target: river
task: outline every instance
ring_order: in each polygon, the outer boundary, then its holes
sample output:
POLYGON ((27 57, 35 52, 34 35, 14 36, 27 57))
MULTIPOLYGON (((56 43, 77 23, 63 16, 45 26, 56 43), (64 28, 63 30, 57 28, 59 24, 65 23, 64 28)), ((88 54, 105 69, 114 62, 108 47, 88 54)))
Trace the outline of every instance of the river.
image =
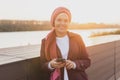
MULTIPOLYGON (((49 31, 25 31, 21 32, 0 32, 0 48, 6 48, 11 47, 22 46, 29 45, 40 44, 41 43, 41 39, 46 36, 49 31)), ((86 43, 87 43, 89 39, 88 36, 90 36, 90 34, 97 32, 102 32, 109 31, 118 30, 116 28, 114 29, 94 29, 80 30, 70 30, 70 31, 80 34, 83 38, 86 43)))

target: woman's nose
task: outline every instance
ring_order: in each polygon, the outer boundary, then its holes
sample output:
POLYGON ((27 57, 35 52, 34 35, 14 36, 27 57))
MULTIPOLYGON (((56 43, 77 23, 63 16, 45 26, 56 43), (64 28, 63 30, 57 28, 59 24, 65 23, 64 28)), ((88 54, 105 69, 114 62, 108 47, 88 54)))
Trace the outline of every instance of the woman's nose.
POLYGON ((61 21, 61 24, 65 24, 65 22, 63 21, 61 21))

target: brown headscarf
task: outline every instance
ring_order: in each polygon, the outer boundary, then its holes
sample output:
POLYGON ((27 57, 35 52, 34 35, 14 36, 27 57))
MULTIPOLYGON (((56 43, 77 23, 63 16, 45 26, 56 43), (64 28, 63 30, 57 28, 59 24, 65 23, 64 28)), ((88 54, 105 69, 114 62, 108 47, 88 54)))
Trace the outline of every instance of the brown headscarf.
POLYGON ((56 48, 56 37, 55 30, 53 28, 51 31, 47 36, 45 42, 45 56, 47 60, 51 60, 52 59, 57 58, 57 54, 56 51, 57 53, 56 48))
POLYGON ((61 13, 66 13, 68 15, 69 21, 70 23, 71 19, 71 14, 69 10, 67 8, 63 7, 59 7, 55 9, 52 14, 51 19, 51 24, 54 28, 54 22, 57 16, 61 13))
POLYGON ((51 24, 53 27, 53 28, 49 34, 47 35, 45 43, 45 55, 47 60, 50 60, 54 58, 57 58, 57 54, 56 51, 57 53, 56 48, 56 36, 54 28, 54 22, 57 16, 61 13, 66 13, 68 15, 69 19, 70 22, 71 20, 71 14, 69 10, 67 8, 63 7, 59 7, 55 9, 52 14, 51 19, 51 24))

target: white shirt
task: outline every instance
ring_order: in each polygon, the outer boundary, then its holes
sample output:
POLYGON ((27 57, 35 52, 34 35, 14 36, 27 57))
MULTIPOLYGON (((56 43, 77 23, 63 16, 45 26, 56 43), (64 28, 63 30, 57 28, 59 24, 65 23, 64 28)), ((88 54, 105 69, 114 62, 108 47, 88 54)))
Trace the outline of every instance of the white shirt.
MULTIPOLYGON (((67 59, 68 55, 69 47, 69 39, 67 34, 66 36, 62 37, 56 37, 56 42, 61 52, 62 58, 67 59)), ((68 78, 68 74, 66 68, 64 68, 64 80, 70 80, 68 78)))
POLYGON ((69 47, 69 39, 67 35, 63 37, 56 37, 56 41, 57 45, 59 48, 61 52, 62 58, 67 59, 68 55, 69 47))

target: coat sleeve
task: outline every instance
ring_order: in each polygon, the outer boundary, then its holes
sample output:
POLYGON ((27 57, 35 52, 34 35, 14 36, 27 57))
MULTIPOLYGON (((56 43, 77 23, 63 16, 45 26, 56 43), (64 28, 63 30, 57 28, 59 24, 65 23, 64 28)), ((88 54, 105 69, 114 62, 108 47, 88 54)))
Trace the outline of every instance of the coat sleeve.
POLYGON ((46 60, 45 55, 45 39, 42 39, 40 52, 40 61, 41 69, 48 72, 52 72, 52 70, 48 68, 48 64, 49 62, 50 61, 46 60))
POLYGON ((86 47, 81 37, 82 36, 78 36, 76 40, 79 40, 77 42, 79 43, 80 51, 80 56, 79 54, 80 58, 79 59, 74 61, 76 64, 76 69, 74 70, 78 70, 85 71, 85 69, 86 69, 90 66, 91 62, 90 58, 89 57, 88 53, 86 49, 86 47))

